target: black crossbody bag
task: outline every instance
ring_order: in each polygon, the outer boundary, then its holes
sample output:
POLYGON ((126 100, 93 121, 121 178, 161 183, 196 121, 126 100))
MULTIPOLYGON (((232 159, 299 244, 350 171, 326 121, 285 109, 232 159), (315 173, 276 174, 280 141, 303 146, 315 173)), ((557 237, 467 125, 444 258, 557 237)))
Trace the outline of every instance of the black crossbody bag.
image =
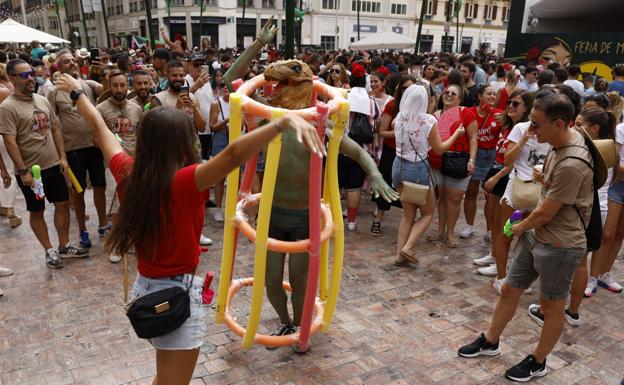
POLYGON ((179 328, 190 316, 190 297, 189 293, 192 287, 194 277, 194 273, 187 289, 185 290, 179 286, 175 286, 145 295, 135 300, 126 306, 126 314, 139 338, 149 339, 165 335, 179 328))

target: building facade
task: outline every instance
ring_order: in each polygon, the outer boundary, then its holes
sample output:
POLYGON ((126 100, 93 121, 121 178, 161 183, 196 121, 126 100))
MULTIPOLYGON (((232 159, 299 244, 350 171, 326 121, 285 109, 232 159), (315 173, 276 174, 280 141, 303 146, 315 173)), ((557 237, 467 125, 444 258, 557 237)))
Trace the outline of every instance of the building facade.
MULTIPOLYGON (((296 36, 300 36, 302 44, 322 47, 326 49, 348 49, 350 44, 358 40, 358 1, 360 6, 359 19, 359 38, 365 38, 379 32, 392 31, 416 40, 420 11, 425 1, 425 9, 421 40, 421 51, 450 51, 472 52, 481 48, 501 54, 504 50, 511 0, 464 0, 456 19, 455 14, 456 1, 426 0, 294 0, 305 13, 302 25, 296 27, 296 36)), ((274 22, 280 29, 276 40, 277 46, 282 43, 285 24, 285 0, 204 0, 205 8, 201 13, 199 7, 199 0, 172 0, 171 10, 167 10, 167 0, 152 0, 152 31, 159 35, 159 27, 164 26, 170 38, 185 37, 189 47, 200 46, 202 40, 209 39, 211 46, 223 48, 250 44, 268 19, 274 15, 274 22)), ((84 13, 87 24, 87 34, 85 34, 81 16, 79 0, 65 0, 67 12, 61 11, 59 21, 54 6, 50 5, 44 10, 31 11, 36 0, 26 0, 28 25, 70 39, 70 33, 79 35, 78 44, 85 46, 84 36, 88 35, 92 46, 105 46, 107 42, 102 12, 84 13)), ((99 1, 105 4, 108 17, 109 34, 112 44, 120 42, 113 37, 130 34, 148 36, 144 0, 83 0, 83 3, 99 1)))

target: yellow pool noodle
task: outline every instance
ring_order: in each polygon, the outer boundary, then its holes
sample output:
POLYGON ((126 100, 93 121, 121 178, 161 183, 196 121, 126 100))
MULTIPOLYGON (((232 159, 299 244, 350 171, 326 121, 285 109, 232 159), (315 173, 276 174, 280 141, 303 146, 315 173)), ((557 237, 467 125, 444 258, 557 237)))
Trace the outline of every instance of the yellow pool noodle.
MULTIPOLYGON (((242 344, 243 348, 249 348, 253 344, 258 326, 263 300, 265 282, 267 255, 267 245, 270 217, 280 156, 282 141, 282 135, 278 134, 269 144, 267 154, 257 221, 254 261, 254 282, 252 291, 251 306, 247 327, 244 335, 242 344)), ((277 119, 284 114, 284 110, 273 110, 271 118, 273 120, 277 119)))
MULTIPOLYGON (((225 212, 224 233, 221 269, 215 318, 215 323, 222 323, 227 300, 227 295, 230 283, 234 256, 234 239, 235 227, 233 219, 235 213, 238 196, 238 190, 240 167, 235 167, 233 171, 228 174, 227 181, 225 212)), ((241 96, 236 93, 232 93, 229 98, 230 108, 230 119, 229 140, 230 144, 240 137, 242 124, 241 109, 241 96)))
POLYGON ((329 171, 328 181, 330 200, 330 205, 335 227, 334 237, 332 274, 323 319, 323 324, 322 331, 327 332, 332 321, 338 297, 343 264, 344 250, 344 225, 342 215, 338 182, 338 174, 337 161, 340 144, 344 133, 348 115, 349 115, 349 102, 343 101, 340 106, 337 122, 334 128, 332 136, 329 143, 328 157, 326 166, 329 171))

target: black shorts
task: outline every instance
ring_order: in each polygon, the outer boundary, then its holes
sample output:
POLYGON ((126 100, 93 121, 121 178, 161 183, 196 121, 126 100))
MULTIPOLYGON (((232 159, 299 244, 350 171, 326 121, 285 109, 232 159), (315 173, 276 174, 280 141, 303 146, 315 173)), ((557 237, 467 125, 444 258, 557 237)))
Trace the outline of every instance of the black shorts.
POLYGON ((354 191, 361 190, 366 178, 366 175, 364 171, 356 161, 344 155, 339 154, 338 161, 338 171, 339 187, 347 191, 354 191))
POLYGON ((88 173, 90 182, 93 187, 106 187, 105 169, 102 151, 95 147, 90 147, 81 149, 66 152, 67 161, 76 178, 83 189, 86 189, 87 181, 87 171, 88 173))
MULTIPOLYGON (((69 200, 69 194, 64 176, 61 172, 60 166, 59 165, 41 171, 42 181, 46 200, 51 203, 64 202, 69 200)), ((35 195, 31 187, 27 187, 22 184, 21 178, 18 176, 16 177, 19 187, 20 187, 25 198, 27 210, 31 212, 43 211, 45 208, 45 199, 38 200, 35 195)))

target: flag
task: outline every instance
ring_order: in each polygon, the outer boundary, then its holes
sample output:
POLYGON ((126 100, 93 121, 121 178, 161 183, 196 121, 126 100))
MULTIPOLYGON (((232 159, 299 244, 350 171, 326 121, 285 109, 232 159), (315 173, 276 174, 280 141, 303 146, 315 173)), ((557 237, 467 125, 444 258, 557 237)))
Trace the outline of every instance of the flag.
POLYGON ((56 0, 56 4, 59 9, 61 9, 65 7, 65 0, 56 0))
POLYGON ((170 20, 171 16, 171 9, 172 1, 174 0, 166 0, 167 4, 167 11, 168 17, 170 20))
POLYGON ((203 13, 205 10, 205 1, 203 0, 199 0, 200 12, 201 13, 203 13))
POLYGON ((453 15, 457 18, 459 18, 459 13, 462 5, 462 1, 461 0, 457 0, 455 10, 455 15, 453 15))

